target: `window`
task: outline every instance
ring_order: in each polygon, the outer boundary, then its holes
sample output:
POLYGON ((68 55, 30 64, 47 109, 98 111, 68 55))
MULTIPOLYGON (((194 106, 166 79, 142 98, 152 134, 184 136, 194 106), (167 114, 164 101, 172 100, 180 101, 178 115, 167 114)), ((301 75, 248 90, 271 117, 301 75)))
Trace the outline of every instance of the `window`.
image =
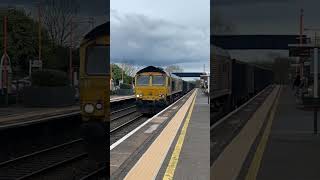
POLYGON ((154 75, 156 76, 152 76, 152 85, 157 85, 161 86, 165 85, 165 77, 161 75, 154 75))
POLYGON ((174 79, 172 79, 172 91, 175 91, 176 87, 176 83, 174 79))
POLYGON ((108 46, 90 46, 92 47, 88 47, 86 51, 86 73, 89 75, 106 75, 109 73, 110 69, 110 59, 109 61, 110 55, 110 47, 108 46))
POLYGON ((142 86, 148 86, 149 84, 149 82, 150 76, 144 75, 139 75, 137 78, 137 85, 142 86))

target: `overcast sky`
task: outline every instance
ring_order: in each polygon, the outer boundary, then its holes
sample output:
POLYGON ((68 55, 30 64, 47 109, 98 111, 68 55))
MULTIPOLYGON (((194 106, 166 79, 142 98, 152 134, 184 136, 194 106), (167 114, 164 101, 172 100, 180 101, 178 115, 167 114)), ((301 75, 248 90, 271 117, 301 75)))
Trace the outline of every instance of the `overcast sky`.
MULTIPOLYGON (((211 10, 215 13, 218 13, 226 23, 232 23, 235 27, 233 32, 231 34, 299 34, 299 27, 300 9, 303 8, 305 12, 304 15, 305 27, 311 27, 320 28, 320 22, 318 18, 320 14, 319 10, 320 4, 320 0, 249 0, 214 0, 211 10)), ((236 54, 245 59, 256 57, 247 54, 267 54, 271 51, 252 51, 248 53, 237 51, 236 54)), ((274 51, 284 56, 288 55, 288 51, 274 51)))
POLYGON ((116 63, 124 62, 142 66, 152 65, 165 67, 169 65, 176 64, 182 66, 187 71, 203 71, 203 66, 205 63, 208 71, 209 69, 209 56, 210 50, 209 46, 210 42, 210 0, 204 0, 199 1, 189 0, 177 0, 173 1, 169 0, 156 1, 144 0, 111 0, 111 12, 110 16, 111 22, 111 62, 116 63))

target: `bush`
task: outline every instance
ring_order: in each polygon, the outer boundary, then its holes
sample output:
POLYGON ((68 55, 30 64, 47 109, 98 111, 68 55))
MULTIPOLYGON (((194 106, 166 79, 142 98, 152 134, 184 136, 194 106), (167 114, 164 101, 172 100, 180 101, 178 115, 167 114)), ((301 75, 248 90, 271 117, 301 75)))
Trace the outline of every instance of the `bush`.
POLYGON ((39 70, 41 71, 36 71, 32 73, 32 86, 49 87, 54 87, 65 86, 69 84, 69 80, 67 75, 65 72, 54 70, 39 70))
POLYGON ((124 84, 120 84, 120 89, 132 89, 132 86, 129 84, 122 83, 124 84))

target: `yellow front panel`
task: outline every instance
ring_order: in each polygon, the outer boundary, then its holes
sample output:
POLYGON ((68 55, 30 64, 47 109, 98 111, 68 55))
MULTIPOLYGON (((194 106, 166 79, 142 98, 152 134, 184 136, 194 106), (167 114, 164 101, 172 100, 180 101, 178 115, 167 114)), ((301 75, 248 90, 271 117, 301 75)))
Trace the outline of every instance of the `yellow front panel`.
POLYGON ((164 97, 166 97, 167 91, 166 87, 160 87, 150 86, 146 87, 140 86, 141 87, 136 87, 135 93, 137 98, 137 95, 142 95, 141 99, 139 96, 139 99, 148 100, 157 100, 164 99, 159 95, 164 95, 164 97))
MULTIPOLYGON (((80 99, 81 113, 84 118, 88 120, 98 118, 96 119, 101 119, 106 122, 109 118, 110 104, 110 97, 109 93, 110 85, 110 74, 101 76, 97 76, 87 75, 85 71, 86 52, 86 48, 91 45, 104 45, 108 46, 110 40, 109 36, 102 36, 90 41, 84 40, 81 45, 80 50, 80 99), (91 104, 96 105, 98 102, 103 104, 103 109, 99 110, 95 109, 94 113, 89 114, 84 112, 84 108, 85 104, 91 104)), ((108 61, 109 57, 105 57, 108 61)))
MULTIPOLYGON (((149 85, 147 86, 140 86, 137 84, 137 80, 136 78, 135 94, 138 99, 154 101, 155 100, 166 99, 167 94, 169 94, 167 84, 168 86, 168 79, 165 75, 165 84, 164 86, 156 85, 152 85, 152 80, 150 77, 149 81, 149 85), (163 97, 159 96, 162 95, 163 95, 163 97), (138 96, 140 97, 137 97, 138 96)), ((164 74, 151 72, 149 73, 142 73, 138 75, 145 75, 149 76, 158 75, 162 75, 164 74)))
POLYGON ((109 86, 108 79, 106 78, 96 77, 94 78, 91 77, 87 78, 83 78, 81 79, 80 88, 80 101, 82 113, 83 116, 94 116, 105 117, 108 115, 109 111, 109 96, 108 92, 109 86), (98 102, 103 104, 103 109, 101 110, 95 110, 94 113, 90 114, 85 113, 83 110, 85 104, 91 104, 96 105, 98 102))

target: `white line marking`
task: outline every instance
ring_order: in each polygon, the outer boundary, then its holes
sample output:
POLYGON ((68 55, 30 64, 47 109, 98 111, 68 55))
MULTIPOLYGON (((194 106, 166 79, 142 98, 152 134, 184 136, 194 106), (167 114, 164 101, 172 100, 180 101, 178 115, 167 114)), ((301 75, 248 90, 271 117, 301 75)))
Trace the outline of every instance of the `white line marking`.
POLYGON ((110 102, 117 102, 121 101, 135 98, 135 96, 133 95, 131 96, 119 97, 110 99, 110 102))
POLYGON ((150 134, 151 133, 157 129, 159 125, 160 124, 154 124, 150 126, 149 129, 147 129, 144 133, 150 134))
POLYGON ((173 106, 183 98, 192 92, 194 91, 191 91, 185 95, 175 102, 157 114, 151 118, 146 121, 142 124, 120 139, 114 143, 110 146, 110 151, 116 147, 131 136, 140 129, 151 121, 158 116, 173 106))
POLYGON ((268 88, 273 85, 269 85, 255 96, 248 101, 244 104, 242 105, 238 108, 233 111, 221 119, 212 126, 210 127, 210 131, 212 130, 227 119, 228 118, 237 112, 252 101, 258 96, 268 89, 268 88))

